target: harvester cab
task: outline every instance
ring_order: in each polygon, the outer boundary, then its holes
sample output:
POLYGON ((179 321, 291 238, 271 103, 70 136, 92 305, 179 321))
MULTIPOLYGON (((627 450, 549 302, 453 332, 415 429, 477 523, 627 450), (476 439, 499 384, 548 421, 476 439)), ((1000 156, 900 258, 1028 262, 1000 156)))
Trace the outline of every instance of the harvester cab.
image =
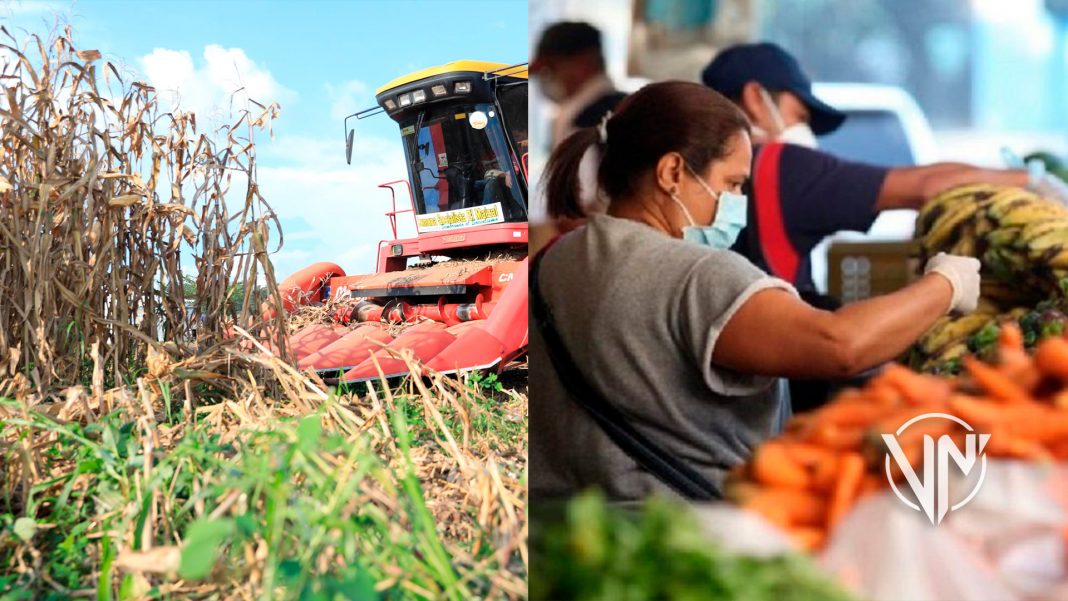
POLYGON ((389 192, 391 203, 386 214, 393 237, 379 243, 375 274, 349 276, 335 263, 316 263, 289 277, 281 286, 286 309, 293 312, 302 304, 332 303, 332 323, 316 323, 293 334, 289 341, 300 366, 352 381, 406 374, 417 364, 443 373, 503 367, 525 352, 527 343, 527 65, 510 65, 473 61, 458 61, 399 77, 376 91, 377 106, 348 116, 345 121, 347 161, 351 163, 353 146, 359 143, 349 122, 385 113, 399 125, 409 178, 387 181, 379 186, 389 192), (414 221, 416 237, 398 237, 398 217, 409 215, 414 221))

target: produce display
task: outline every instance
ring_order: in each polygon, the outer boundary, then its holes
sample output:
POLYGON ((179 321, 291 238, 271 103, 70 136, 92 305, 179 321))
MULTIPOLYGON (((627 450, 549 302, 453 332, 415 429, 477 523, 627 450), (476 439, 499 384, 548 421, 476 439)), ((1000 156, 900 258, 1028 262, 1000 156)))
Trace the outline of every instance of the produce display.
MULTIPOLYGON (((992 435, 984 451, 988 456, 1039 461, 1068 460, 1068 339, 1058 335, 1039 342, 1032 357, 1026 349, 1023 333, 1017 325, 1008 322, 998 331, 995 356, 990 362, 969 355, 960 359, 965 373, 956 378, 916 373, 901 365, 890 365, 862 388, 844 391, 829 404, 813 412, 795 416, 781 436, 758 446, 750 462, 734 472, 728 486, 728 497, 784 529, 802 548, 815 549, 822 547, 828 535, 861 497, 890 487, 885 466, 886 447, 881 435, 894 432, 910 418, 927 413, 949 413, 969 423, 978 432, 992 435)), ((960 443, 966 430, 947 420, 925 420, 907 429, 897 440, 914 470, 921 469, 924 434, 936 439, 946 433, 960 443)), ((895 483, 905 479, 896 463, 891 464, 895 483)))
POLYGON ((939 252, 977 257, 983 264, 980 305, 976 312, 965 316, 948 316, 939 320, 912 349, 906 361, 913 369, 925 372, 955 374, 960 372, 963 357, 971 354, 990 360, 999 327, 1007 323, 1016 323, 1023 332, 1025 345, 1030 348, 1042 338, 1062 334, 1068 317, 1068 208, 1019 188, 979 184, 952 189, 931 200, 917 216, 916 235, 921 241, 921 264, 939 252))
POLYGON ((621 601, 659 599, 715 601, 847 601, 852 598, 805 557, 796 553, 765 557, 754 557, 728 553, 702 532, 696 517, 682 502, 653 497, 639 509, 633 511, 610 505, 598 494, 589 493, 568 502, 565 519, 532 530, 529 595, 534 601, 554 599, 621 601))

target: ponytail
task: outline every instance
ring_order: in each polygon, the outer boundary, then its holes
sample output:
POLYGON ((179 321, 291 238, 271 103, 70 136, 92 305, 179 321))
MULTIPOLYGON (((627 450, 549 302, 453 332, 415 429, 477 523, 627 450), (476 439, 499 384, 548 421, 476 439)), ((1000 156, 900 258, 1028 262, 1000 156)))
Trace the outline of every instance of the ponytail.
POLYGON ((553 152, 547 164, 543 179, 549 215, 555 218, 583 218, 587 216, 581 200, 580 165, 585 154, 599 139, 598 129, 593 126, 579 130, 564 140, 553 152))

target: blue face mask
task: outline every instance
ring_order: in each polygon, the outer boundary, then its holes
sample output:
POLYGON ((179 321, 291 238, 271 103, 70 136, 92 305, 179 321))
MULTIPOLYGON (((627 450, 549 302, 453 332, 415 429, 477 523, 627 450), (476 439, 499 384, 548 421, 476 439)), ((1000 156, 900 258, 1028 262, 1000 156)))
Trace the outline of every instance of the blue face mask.
POLYGON ((686 168, 713 199, 719 199, 714 221, 708 226, 698 226, 684 205, 675 195, 671 197, 680 206, 691 225, 682 228, 683 239, 716 249, 728 249, 733 246, 740 232, 747 225, 747 196, 727 191, 715 193, 687 164, 686 168))

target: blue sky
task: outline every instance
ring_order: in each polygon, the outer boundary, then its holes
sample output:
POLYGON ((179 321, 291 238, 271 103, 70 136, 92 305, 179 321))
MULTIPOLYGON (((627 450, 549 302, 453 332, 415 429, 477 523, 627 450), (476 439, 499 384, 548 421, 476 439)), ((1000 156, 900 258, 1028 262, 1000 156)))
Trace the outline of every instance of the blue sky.
POLYGON ((343 116, 374 105, 373 93, 380 85, 408 72, 462 58, 512 63, 525 62, 529 51, 527 0, 303 1, 187 0, 183 1, 81 0, 77 2, 0 0, 0 24, 45 35, 57 16, 71 22, 78 47, 99 49, 106 59, 119 62, 187 109, 220 116, 233 90, 243 84, 255 101, 279 101, 283 111, 274 125, 275 139, 258 139, 259 181, 262 192, 282 220, 286 244, 274 258, 276 272, 283 276, 316 260, 334 260, 352 274, 373 271, 378 240, 391 236, 384 215, 390 196, 375 185, 406 177, 397 125, 384 115, 359 121, 352 166, 344 164, 343 116))

